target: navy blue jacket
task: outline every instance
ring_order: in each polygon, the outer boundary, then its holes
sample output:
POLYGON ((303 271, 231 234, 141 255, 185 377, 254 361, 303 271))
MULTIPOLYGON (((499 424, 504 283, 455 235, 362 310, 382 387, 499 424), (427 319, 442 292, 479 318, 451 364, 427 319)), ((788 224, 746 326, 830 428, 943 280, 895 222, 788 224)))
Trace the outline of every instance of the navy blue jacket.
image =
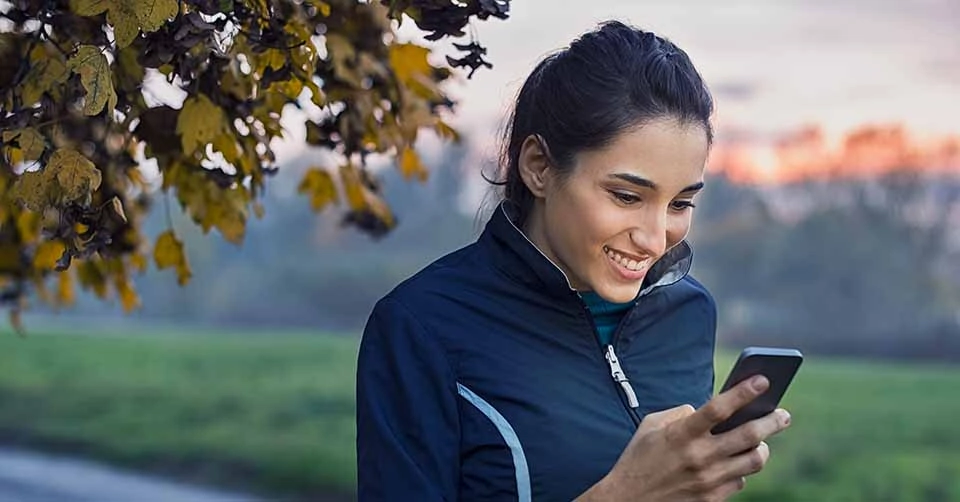
POLYGON ((500 204, 477 241, 434 262, 398 286, 377 303, 369 319, 359 349, 357 383, 358 496, 360 501, 570 501, 598 481, 612 468, 645 414, 685 404, 699 407, 711 397, 714 383, 715 304, 705 288, 687 275, 692 257, 686 242, 675 247, 651 269, 634 306, 623 318, 608 347, 601 346, 588 311, 561 271, 522 234, 511 219, 509 206, 500 204))

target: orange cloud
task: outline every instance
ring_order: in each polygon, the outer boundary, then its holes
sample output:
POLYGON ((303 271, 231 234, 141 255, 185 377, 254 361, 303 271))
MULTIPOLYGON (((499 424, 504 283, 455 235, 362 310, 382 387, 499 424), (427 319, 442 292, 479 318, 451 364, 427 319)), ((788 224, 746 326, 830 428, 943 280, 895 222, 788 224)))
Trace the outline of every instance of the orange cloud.
POLYGON ((901 125, 865 125, 843 135, 835 141, 830 141, 819 126, 810 126, 787 135, 771 143, 739 139, 717 142, 709 163, 710 171, 723 173, 733 181, 747 184, 768 183, 789 183, 806 180, 825 179, 860 179, 876 177, 895 172, 915 172, 936 175, 960 175, 960 136, 919 139, 913 136, 901 125))

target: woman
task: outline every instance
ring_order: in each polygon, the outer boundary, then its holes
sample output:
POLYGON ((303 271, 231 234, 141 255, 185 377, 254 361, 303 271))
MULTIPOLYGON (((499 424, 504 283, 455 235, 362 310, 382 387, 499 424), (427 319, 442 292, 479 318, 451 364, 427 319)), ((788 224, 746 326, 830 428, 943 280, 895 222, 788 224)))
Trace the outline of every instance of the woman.
POLYGON ((767 381, 750 381, 712 399, 716 306, 705 288, 688 275, 692 252, 685 242, 712 138, 712 98, 686 54, 666 39, 611 21, 542 61, 522 85, 507 132, 502 162, 504 195, 477 242, 443 257, 398 286, 376 305, 361 341, 357 383, 359 500, 437 501, 442 500, 723 500, 743 487, 744 477, 760 470, 770 454, 763 440, 788 426, 789 416, 783 409, 724 434, 710 435, 711 428, 763 391, 767 381))

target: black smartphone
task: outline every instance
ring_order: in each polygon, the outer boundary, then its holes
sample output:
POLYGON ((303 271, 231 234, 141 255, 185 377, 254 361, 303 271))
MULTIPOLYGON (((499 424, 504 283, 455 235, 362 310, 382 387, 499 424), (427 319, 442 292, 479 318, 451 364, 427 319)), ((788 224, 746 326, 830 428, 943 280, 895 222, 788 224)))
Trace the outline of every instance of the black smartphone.
POLYGON ((788 348, 758 347, 747 347, 741 353, 728 376, 720 392, 726 391, 752 376, 763 374, 771 383, 766 391, 726 420, 713 428, 711 432, 715 434, 726 432, 754 419, 767 415, 776 409, 803 361, 803 355, 799 350, 788 348))

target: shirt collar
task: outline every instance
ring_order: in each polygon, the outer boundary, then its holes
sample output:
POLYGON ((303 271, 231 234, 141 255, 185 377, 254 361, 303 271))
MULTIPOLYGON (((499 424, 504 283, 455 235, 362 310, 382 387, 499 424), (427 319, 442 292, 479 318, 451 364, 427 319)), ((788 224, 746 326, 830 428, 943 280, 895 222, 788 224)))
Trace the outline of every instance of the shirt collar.
MULTIPOLYGON (((500 256, 506 272, 522 282, 541 289, 548 294, 559 296, 575 292, 563 271, 535 246, 520 229, 517 224, 517 207, 509 201, 503 201, 498 205, 488 222, 481 238, 490 241, 501 251, 500 256)), ((656 289, 676 283, 688 274, 692 264, 692 250, 689 244, 684 240, 661 257, 650 269, 634 302, 656 289)))

